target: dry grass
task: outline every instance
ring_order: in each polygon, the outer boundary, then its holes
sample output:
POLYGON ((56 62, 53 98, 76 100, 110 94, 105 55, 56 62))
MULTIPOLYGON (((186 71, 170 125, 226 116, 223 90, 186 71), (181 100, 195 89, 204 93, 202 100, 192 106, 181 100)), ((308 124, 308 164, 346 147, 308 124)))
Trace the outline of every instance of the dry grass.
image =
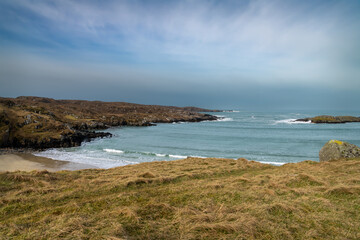
POLYGON ((145 163, 106 170, 95 169, 78 171, 64 171, 53 173, 45 171, 21 172, 0 173, 0 239, 190 239, 360 239, 360 160, 355 160, 318 163, 309 161, 277 167, 244 160, 188 158, 180 161, 145 163))

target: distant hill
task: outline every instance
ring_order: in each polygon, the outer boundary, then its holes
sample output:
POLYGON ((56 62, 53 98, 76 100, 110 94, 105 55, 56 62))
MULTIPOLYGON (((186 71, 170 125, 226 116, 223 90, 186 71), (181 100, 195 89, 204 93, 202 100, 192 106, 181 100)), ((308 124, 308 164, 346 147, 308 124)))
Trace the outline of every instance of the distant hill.
POLYGON ((13 98, 0 98, 0 147, 22 148, 20 147, 33 148, 68 147, 80 145, 82 141, 97 137, 107 137, 112 135, 108 133, 96 132, 92 130, 102 129, 106 129, 112 126, 150 126, 156 123, 187 122, 197 122, 207 120, 217 120, 216 116, 196 112, 206 110, 204 109, 189 107, 183 108, 179 107, 150 105, 145 105, 121 102, 109 102, 77 100, 57 100, 49 98, 35 97, 22 97, 13 98))

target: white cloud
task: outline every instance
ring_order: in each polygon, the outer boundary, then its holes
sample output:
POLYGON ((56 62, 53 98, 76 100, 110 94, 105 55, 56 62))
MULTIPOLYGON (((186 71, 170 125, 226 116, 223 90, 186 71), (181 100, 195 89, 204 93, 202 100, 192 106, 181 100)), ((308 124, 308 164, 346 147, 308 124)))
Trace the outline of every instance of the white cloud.
MULTIPOLYGON (((198 79, 211 79, 212 74, 219 76, 224 75, 230 76, 234 79, 254 79, 260 83, 271 84, 271 83, 324 84, 337 87, 345 81, 360 88, 358 81, 359 75, 359 65, 348 65, 348 58, 358 54, 359 26, 359 18, 355 18, 353 23, 346 21, 347 15, 351 8, 353 2, 345 1, 334 3, 326 2, 308 3, 300 3, 284 1, 251 1, 238 8, 232 7, 233 1, 219 4, 209 1, 192 1, 164 2, 164 5, 155 5, 150 2, 128 1, 108 1, 98 2, 67 0, 57 1, 13 1, 6 2, 10 5, 23 8, 46 19, 45 24, 59 35, 71 40, 75 47, 85 52, 103 51, 103 48, 112 49, 114 55, 126 50, 140 62, 147 63, 155 63, 155 68, 161 68, 161 64, 173 64, 168 67, 181 72, 185 69, 196 72, 202 71, 203 77, 198 79), (90 42, 100 46, 100 50, 94 50, 86 44, 90 42)), ((33 36, 51 42, 38 27, 33 36)), ((35 29, 22 29, 22 31, 32 31, 35 29)), ((213 81, 222 81, 218 78, 213 81)))

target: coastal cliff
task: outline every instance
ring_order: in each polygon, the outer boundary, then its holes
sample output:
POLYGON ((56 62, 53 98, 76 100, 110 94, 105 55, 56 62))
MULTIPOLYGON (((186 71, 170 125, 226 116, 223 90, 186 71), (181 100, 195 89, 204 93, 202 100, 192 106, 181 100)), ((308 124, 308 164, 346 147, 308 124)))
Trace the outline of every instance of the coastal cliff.
POLYGON ((115 126, 150 126, 156 123, 189 122, 197 122, 207 120, 217 120, 216 116, 200 113, 211 110, 191 107, 180 108, 180 107, 149 105, 144 105, 120 102, 110 102, 75 100, 57 100, 49 98, 33 97, 20 97, 16 98, 0 98, 0 148, 30 148, 39 149, 55 147, 67 147, 78 146, 84 141, 99 137, 111 137, 110 133, 94 131, 104 129, 115 126))

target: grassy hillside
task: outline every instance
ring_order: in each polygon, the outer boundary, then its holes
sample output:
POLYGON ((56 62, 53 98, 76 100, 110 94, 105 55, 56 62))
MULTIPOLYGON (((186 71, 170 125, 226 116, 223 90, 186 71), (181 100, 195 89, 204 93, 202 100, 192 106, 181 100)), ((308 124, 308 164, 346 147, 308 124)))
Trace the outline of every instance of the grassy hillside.
POLYGON ((137 239, 360 239, 360 159, 319 163, 309 161, 277 167, 244 160, 187 158, 179 161, 145 163, 106 170, 63 171, 54 173, 44 171, 0 173, 0 235, 4 239, 137 239))

